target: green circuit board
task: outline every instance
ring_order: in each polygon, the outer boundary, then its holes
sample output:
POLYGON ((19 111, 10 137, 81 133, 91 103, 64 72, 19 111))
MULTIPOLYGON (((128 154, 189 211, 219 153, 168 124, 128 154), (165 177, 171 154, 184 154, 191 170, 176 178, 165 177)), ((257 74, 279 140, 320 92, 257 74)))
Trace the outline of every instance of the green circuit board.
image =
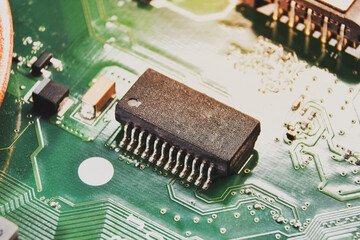
POLYGON ((317 36, 305 36, 300 26, 291 29, 281 21, 275 22, 268 16, 235 1, 223 0, 155 0, 148 4, 142 1, 128 0, 68 0, 56 1, 34 0, 11 0, 14 25, 14 51, 21 61, 13 62, 7 94, 0 109, 0 215, 19 225, 19 239, 299 239, 360 239, 360 102, 359 53, 352 47, 340 52, 330 43, 323 45, 317 36), (216 180, 206 192, 118 147, 117 137, 123 126, 115 120, 115 105, 144 71, 150 67, 261 121, 261 132, 251 156, 239 173, 216 180), (42 78, 31 76, 29 65, 33 56, 39 56, 45 49, 62 63, 58 68, 49 67, 50 78, 70 89, 70 103, 66 111, 51 117, 42 117, 34 112, 31 93, 42 78), (87 121, 78 116, 82 97, 98 76, 106 76, 116 83, 116 95, 95 119, 87 121), (98 168, 96 172, 85 171, 90 161, 98 168), (289 141, 289 131, 297 136, 289 141))

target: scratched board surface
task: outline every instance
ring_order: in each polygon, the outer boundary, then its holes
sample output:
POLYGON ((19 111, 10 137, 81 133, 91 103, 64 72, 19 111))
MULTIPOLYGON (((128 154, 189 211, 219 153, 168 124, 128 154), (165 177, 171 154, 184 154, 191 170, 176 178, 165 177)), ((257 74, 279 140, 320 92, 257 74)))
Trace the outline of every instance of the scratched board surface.
POLYGON ((330 44, 322 45, 317 37, 306 37, 300 28, 289 29, 285 23, 272 21, 269 17, 229 0, 176 0, 172 1, 154 0, 150 6, 141 1, 121 0, 96 0, 31 1, 13 0, 11 4, 14 22, 14 50, 19 61, 13 63, 7 94, 0 110, 0 215, 19 225, 19 239, 250 239, 356 239, 360 237, 360 165, 360 102, 359 63, 351 50, 339 52, 330 44), (238 174, 215 181, 206 192, 118 147, 117 136, 123 127, 115 119, 115 104, 149 66, 158 71, 260 120, 262 130, 251 156, 238 174), (34 112, 31 97, 32 88, 41 78, 32 76, 28 67, 33 56, 39 56, 46 49, 62 62, 57 69, 50 67, 51 79, 69 88, 71 105, 61 116, 41 117, 34 112), (79 118, 80 99, 98 76, 106 76, 116 82, 117 95, 92 122, 79 118), (95 163, 96 171, 81 171, 90 158, 95 163), (296 135, 296 139, 290 141, 286 133, 296 135))

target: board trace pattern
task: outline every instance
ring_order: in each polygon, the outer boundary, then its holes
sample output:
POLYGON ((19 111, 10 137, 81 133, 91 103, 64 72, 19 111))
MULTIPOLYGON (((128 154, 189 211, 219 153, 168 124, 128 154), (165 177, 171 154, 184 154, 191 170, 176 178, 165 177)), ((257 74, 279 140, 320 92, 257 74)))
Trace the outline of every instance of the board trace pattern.
MULTIPOLYGON (((18 239, 307 239, 360 239, 360 48, 349 44, 339 49, 334 36, 324 40, 315 29, 310 35, 304 33, 304 24, 295 21, 290 29, 285 14, 274 20, 266 5, 259 10, 237 1, 227 0, 67 0, 57 1, 35 0, 29 1, 11 0, 14 31, 14 53, 8 88, 0 110, 0 215, 18 226, 18 239), (239 171, 219 177, 208 186, 202 188, 159 165, 148 161, 130 147, 121 144, 126 125, 117 121, 115 115, 117 104, 143 73, 149 68, 213 98, 260 121, 261 131, 254 148, 239 171), (54 100, 51 106, 56 113, 49 116, 35 111, 33 94, 40 92, 46 97, 45 83, 51 83, 54 100), (88 91, 98 93, 100 97, 83 97, 88 91), (61 86, 61 96, 56 96, 57 86, 61 86), (91 86, 104 86, 103 92, 91 86)), ((142 141, 138 130, 128 132, 132 141, 142 141)), ((158 145, 159 157, 171 151, 164 146, 163 153, 158 145)), ((133 100, 132 105, 142 104, 133 100)), ((156 139, 148 142, 156 145, 156 139)))

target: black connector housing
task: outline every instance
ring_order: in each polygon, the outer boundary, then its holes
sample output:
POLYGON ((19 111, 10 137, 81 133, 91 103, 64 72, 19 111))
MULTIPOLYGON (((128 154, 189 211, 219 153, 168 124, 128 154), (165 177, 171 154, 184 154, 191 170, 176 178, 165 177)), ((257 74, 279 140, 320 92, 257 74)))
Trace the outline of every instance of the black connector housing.
POLYGON ((46 78, 40 83, 38 87, 34 90, 32 94, 34 105, 34 110, 38 113, 42 115, 49 116, 57 113, 59 109, 61 103, 69 94, 69 89, 62 85, 56 82, 46 78))
MULTIPOLYGON (((345 25, 344 38, 348 41, 356 45, 360 45, 360 0, 354 0, 348 9, 343 10, 337 9, 336 4, 342 5, 341 0, 337 3, 333 1, 305 0, 292 0, 296 2, 295 13, 296 17, 302 22, 304 22, 308 16, 308 9, 312 9, 311 20, 313 25, 319 30, 321 30, 324 22, 324 16, 328 17, 327 29, 332 35, 337 36, 339 35, 341 24, 345 25)), ((259 7, 267 3, 270 4, 275 2, 272 0, 244 0, 242 3, 254 8, 259 7)), ((287 15, 290 10, 290 3, 293 1, 285 0, 279 0, 278 3, 281 10, 282 14, 287 15)))

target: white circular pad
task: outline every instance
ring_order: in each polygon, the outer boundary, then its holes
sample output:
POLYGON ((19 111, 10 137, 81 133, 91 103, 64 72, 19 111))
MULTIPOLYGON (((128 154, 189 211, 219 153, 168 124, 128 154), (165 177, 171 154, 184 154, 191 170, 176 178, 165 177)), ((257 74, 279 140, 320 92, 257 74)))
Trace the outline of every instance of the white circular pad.
POLYGON ((113 166, 110 161, 104 158, 98 157, 92 157, 83 161, 80 165, 78 169, 78 175, 81 180, 86 184, 93 186, 100 186, 105 184, 111 180, 114 174, 114 170, 113 166))

